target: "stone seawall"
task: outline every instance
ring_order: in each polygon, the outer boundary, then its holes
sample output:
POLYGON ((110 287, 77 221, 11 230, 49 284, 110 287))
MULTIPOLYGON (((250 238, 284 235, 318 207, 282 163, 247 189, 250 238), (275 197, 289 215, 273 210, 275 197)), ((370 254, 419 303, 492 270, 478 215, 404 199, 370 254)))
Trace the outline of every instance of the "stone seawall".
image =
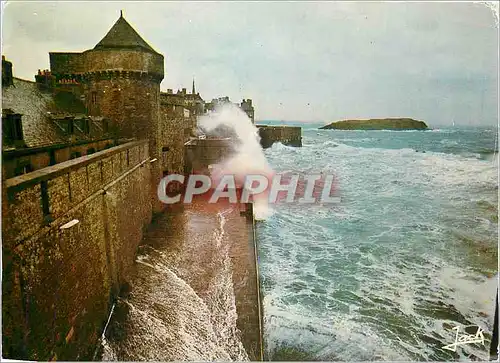
POLYGON ((219 163, 231 156, 234 151, 234 141, 229 138, 218 138, 216 139, 195 139, 190 141, 185 144, 185 173, 188 174, 193 172, 200 172, 207 171, 208 165, 219 163))
MULTIPOLYGON (((245 221, 234 218, 228 218, 227 229, 227 234, 233 242, 230 253, 233 264, 232 274, 234 285, 235 300, 238 317, 237 322, 238 329, 242 332, 242 343, 251 361, 263 361, 263 326, 262 303, 260 293, 260 279, 258 269, 258 251, 255 230, 255 221, 252 202, 240 205, 241 210, 240 215, 245 217, 245 221)), ((204 139, 192 140, 186 144, 186 165, 185 174, 195 172, 208 173, 209 165, 219 163, 230 157, 234 151, 234 140, 221 138, 217 139, 204 139)))
POLYGON ((258 262, 258 242, 256 236, 255 218, 252 203, 245 203, 241 214, 246 217, 246 229, 248 244, 243 246, 233 245, 231 256, 236 267, 233 272, 235 281, 235 291, 236 305, 238 313, 238 327, 243 333, 242 340, 249 357, 253 361, 264 361, 263 330, 263 311, 262 298, 260 292, 260 278, 258 262))
POLYGON ((261 360, 262 354, 260 314, 258 274, 256 267, 253 218, 250 204, 234 204, 226 202, 212 204, 200 197, 195 197, 192 204, 175 205, 170 212, 155 215, 138 250, 138 255, 130 283, 130 289, 124 289, 115 309, 106 332, 106 346, 100 359, 118 361, 226 361, 261 360))
MULTIPOLYGON (((147 141, 135 141, 61 163, 10 179, 4 180, 2 204, 3 262, 2 309, 3 356, 7 358, 33 360, 91 360, 99 345, 99 340, 113 303, 123 287, 130 286, 137 266, 134 262, 138 245, 160 236, 149 233, 144 240, 146 226, 150 231, 160 227, 168 248, 174 241, 168 236, 178 230, 191 232, 187 234, 181 233, 178 243, 194 246, 195 255, 206 256, 207 250, 200 254, 199 240, 213 247, 209 237, 216 227, 211 221, 218 216, 209 204, 203 214, 192 206, 185 207, 188 218, 180 225, 169 221, 177 215, 171 210, 161 227, 157 222, 151 224, 152 210, 150 190, 152 165, 147 141), (207 223, 199 225, 201 215, 207 223)), ((241 333, 242 344, 252 360, 262 360, 262 320, 254 220, 250 203, 227 215, 226 238, 232 243, 229 252, 233 265, 232 275, 237 316, 237 326, 241 333)), ((197 140, 186 147, 187 159, 190 170, 202 170, 230 155, 233 146, 228 139, 215 140, 197 140)), ((210 275, 211 268, 202 258, 198 270, 189 264, 185 264, 186 271, 194 268, 197 273, 210 275)), ((205 280, 193 279, 192 284, 197 292, 196 284, 205 280)), ((177 256, 175 250, 169 257, 177 256)))
POLYGON ((120 286, 126 283, 144 228, 151 221, 151 202, 150 189, 143 186, 151 184, 151 168, 147 141, 136 141, 68 161, 4 181, 2 206, 3 212, 2 224, 3 242, 2 330, 3 356, 7 358, 38 360, 90 360, 103 329, 112 299, 119 293, 120 286), (76 220, 76 224, 67 229, 68 223, 76 220))
POLYGON ((261 125, 257 125, 261 139, 261 145, 263 148, 267 148, 271 147, 274 142, 280 142, 285 145, 291 146, 302 147, 301 127, 291 126, 277 126, 261 125))

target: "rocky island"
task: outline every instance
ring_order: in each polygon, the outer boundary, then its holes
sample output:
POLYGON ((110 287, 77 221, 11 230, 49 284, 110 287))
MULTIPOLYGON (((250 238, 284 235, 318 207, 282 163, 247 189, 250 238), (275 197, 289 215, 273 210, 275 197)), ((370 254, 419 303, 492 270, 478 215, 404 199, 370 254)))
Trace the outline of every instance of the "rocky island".
POLYGON ((383 119, 350 120, 346 120, 334 122, 319 128, 322 129, 354 130, 426 130, 428 127, 425 122, 416 120, 409 118, 387 118, 383 119))

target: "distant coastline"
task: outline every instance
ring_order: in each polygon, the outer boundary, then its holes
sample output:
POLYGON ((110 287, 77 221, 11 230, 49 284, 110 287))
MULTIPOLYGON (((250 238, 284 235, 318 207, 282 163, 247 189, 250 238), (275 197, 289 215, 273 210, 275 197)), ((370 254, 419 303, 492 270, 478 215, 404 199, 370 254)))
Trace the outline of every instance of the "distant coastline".
POLYGON ((375 119, 353 120, 346 120, 334 122, 319 128, 322 129, 354 130, 427 130, 428 126, 425 122, 416 120, 409 118, 386 118, 384 119, 375 119))

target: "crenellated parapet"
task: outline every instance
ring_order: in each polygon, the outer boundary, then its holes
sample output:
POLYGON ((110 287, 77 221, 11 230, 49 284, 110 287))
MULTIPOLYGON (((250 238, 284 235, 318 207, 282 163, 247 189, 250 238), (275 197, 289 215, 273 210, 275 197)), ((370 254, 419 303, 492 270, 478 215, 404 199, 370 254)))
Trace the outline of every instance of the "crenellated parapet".
POLYGON ((57 59, 61 53, 51 53, 51 73, 58 79, 90 79, 95 76, 109 78, 114 77, 137 78, 150 77, 151 80, 159 83, 164 78, 163 63, 163 56, 159 54, 155 56, 148 53, 119 51, 113 54, 109 52, 91 50, 87 52, 82 53, 82 61, 78 62, 76 66, 70 67, 57 59))
POLYGON ((152 74, 146 72, 140 71, 133 71, 117 69, 112 69, 108 70, 96 71, 91 72, 79 73, 57 74, 55 75, 55 79, 57 84, 68 84, 72 83, 77 84, 85 82, 116 79, 120 78, 129 79, 148 80, 155 81, 159 81, 158 75, 152 74))
POLYGON ((68 78, 83 82, 92 82, 104 80, 123 79, 137 80, 148 81, 158 83, 163 79, 163 75, 156 74, 143 71, 125 70, 119 69, 110 69, 108 70, 103 70, 90 72, 86 72, 80 75, 76 74, 72 75, 68 78))

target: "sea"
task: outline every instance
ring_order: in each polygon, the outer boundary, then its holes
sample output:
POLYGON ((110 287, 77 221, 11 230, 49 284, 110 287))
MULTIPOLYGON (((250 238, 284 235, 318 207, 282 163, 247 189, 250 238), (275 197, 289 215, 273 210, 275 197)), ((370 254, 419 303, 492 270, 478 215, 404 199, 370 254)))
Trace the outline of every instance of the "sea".
MULTIPOLYGON (((213 128, 222 125, 233 127, 242 145, 237 155, 225 165, 239 174, 249 168, 282 174, 312 174, 333 175, 337 203, 321 204, 277 203, 256 219, 256 233, 263 322, 264 359, 280 361, 414 361, 488 360, 498 279, 498 140, 496 127, 435 127, 426 131, 343 131, 318 129, 324 124, 302 123, 285 123, 302 127, 303 147, 291 147, 278 143, 263 151, 258 144, 256 129, 240 109, 229 109, 203 122, 213 128), (454 346, 457 332, 477 337, 476 342, 454 346)), ((239 268, 230 257, 231 248, 247 239, 243 235, 236 241, 239 209, 220 205, 216 211, 201 205, 189 205, 179 213, 167 214, 153 224, 138 252, 134 274, 129 285, 115 303, 96 356, 99 360, 212 361, 249 360, 252 355, 243 349, 241 326, 237 327, 236 288, 234 278, 239 268)))
POLYGON ((286 123, 302 127, 303 147, 297 148, 276 144, 264 151, 269 163, 277 173, 334 174, 336 195, 341 198, 339 203, 327 205, 276 204, 272 215, 257 224, 257 232, 264 313, 265 351, 267 360, 320 360, 324 361, 427 360, 488 359, 498 278, 498 140, 496 127, 441 127, 423 131, 347 131, 318 129, 324 124, 286 123), (442 348, 455 342, 457 328, 462 333, 476 334, 479 328, 485 342, 458 346, 455 352, 442 348))

